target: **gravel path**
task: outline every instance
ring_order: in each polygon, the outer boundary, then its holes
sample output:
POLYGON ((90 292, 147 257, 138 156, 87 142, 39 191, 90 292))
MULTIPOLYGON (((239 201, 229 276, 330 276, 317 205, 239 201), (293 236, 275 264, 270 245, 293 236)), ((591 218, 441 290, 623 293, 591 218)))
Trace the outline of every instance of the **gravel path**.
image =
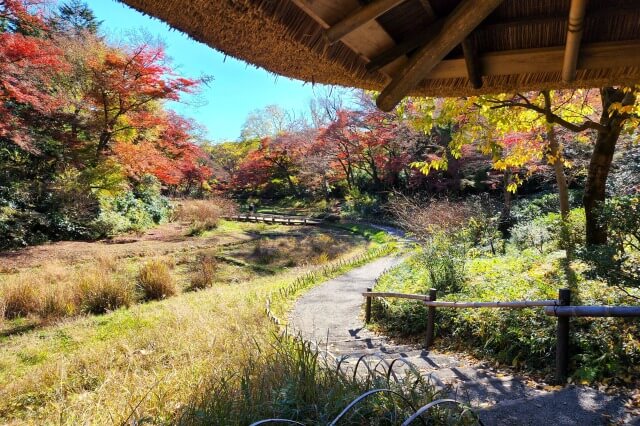
POLYGON ((631 417, 625 413, 624 404, 627 398, 609 395, 590 388, 569 386, 559 390, 549 391, 529 384, 523 379, 499 373, 483 364, 474 364, 463 358, 424 350, 419 347, 396 344, 383 336, 375 335, 366 329, 361 318, 363 299, 361 293, 374 285, 376 279, 387 269, 402 262, 401 257, 389 256, 375 261, 329 281, 311 290, 297 301, 291 314, 289 324, 306 339, 312 341, 337 356, 344 355, 356 356, 375 353, 389 359, 401 357, 411 361, 424 375, 430 375, 439 385, 451 385, 457 398, 473 405, 486 425, 582 425, 625 424, 640 425, 640 419, 631 417))

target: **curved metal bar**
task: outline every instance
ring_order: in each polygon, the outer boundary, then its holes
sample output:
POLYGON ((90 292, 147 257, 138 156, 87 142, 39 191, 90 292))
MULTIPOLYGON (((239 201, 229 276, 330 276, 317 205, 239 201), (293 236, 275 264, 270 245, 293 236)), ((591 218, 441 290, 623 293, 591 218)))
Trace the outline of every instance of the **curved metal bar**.
MULTIPOLYGON (((378 371, 378 368, 382 362, 387 369, 387 372, 390 367, 390 366, 388 362, 381 354, 375 353, 373 354, 367 354, 363 355, 360 359, 375 358, 379 360, 373 370, 369 370, 370 372, 375 373, 381 374, 382 376, 386 375, 386 371, 384 369, 382 374, 378 371)), ((395 377, 397 383, 397 378, 394 373, 394 379, 395 377)))
POLYGON ((381 374, 386 377, 387 381, 387 384, 389 384, 389 377, 390 371, 392 375, 393 374, 394 379, 396 383, 398 383, 398 379, 395 373, 396 372, 391 372, 391 370, 390 365, 386 359, 382 358, 381 358, 376 365, 374 369, 374 371, 378 372, 378 368, 380 364, 384 363, 383 369, 381 374))
MULTIPOLYGON (((401 399, 415 412, 416 410, 411 402, 405 397, 401 394, 395 391, 388 389, 383 388, 381 389, 374 389, 364 393, 357 398, 348 405, 328 426, 335 426, 351 409, 370 396, 375 394, 382 393, 389 393, 393 395, 397 396, 401 399)), ((422 420, 424 425, 424 420, 422 420)))
POLYGON ((403 422, 401 426, 408 426, 414 421, 418 418, 421 418, 422 414, 423 414, 432 408, 441 404, 448 403, 456 404, 457 405, 462 406, 462 404, 455 400, 451 399, 440 399, 432 402, 422 407, 413 414, 413 415, 403 422))
POLYGON ((342 372, 341 367, 342 369, 342 363, 351 357, 349 356, 351 355, 344 355, 340 357, 340 358, 337 362, 337 366, 336 371, 338 372, 342 372))
POLYGON ((417 376, 418 377, 422 377, 422 376, 417 369, 413 363, 402 358, 397 358, 393 360, 389 366, 389 370, 387 374, 387 383, 389 383, 391 373, 392 375, 392 371, 393 373, 394 378, 397 384, 398 380, 397 377, 393 371, 393 365, 394 366, 397 361, 402 362, 409 367, 413 374, 417 376))
POLYGON ((280 423, 291 424, 301 426, 307 426, 304 424, 296 421, 285 419, 279 419, 276 418, 272 419, 267 419, 263 420, 253 423, 248 426, 256 426, 268 424, 273 423, 280 423))
MULTIPOLYGON (((358 369, 363 359, 364 359, 369 356, 367 355, 362 355, 358 360, 355 367, 354 368, 353 380, 355 381, 357 379, 357 375, 358 369)), ((369 375, 370 380, 373 376, 372 375, 373 373, 370 367, 366 361, 362 364, 367 368, 369 375)))

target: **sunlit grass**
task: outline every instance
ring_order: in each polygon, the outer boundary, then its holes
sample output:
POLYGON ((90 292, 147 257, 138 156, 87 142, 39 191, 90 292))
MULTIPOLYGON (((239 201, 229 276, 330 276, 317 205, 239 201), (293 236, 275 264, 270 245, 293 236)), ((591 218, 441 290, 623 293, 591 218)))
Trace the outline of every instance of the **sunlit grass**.
MULTIPOLYGON (((212 284, 196 292, 183 291, 177 296, 121 308, 104 315, 62 319, 51 325, 43 323, 31 331, 0 337, 0 418, 6 422, 18 424, 118 424, 129 421, 149 421, 153 423, 172 423, 192 401, 202 400, 202 392, 218 373, 236 371, 252 359, 257 347, 270 344, 274 327, 265 314, 265 298, 293 285, 296 278, 314 270, 322 270, 322 265, 280 269, 275 275, 258 273, 249 267, 220 262, 219 267, 212 272, 212 284)), ((188 290, 199 263, 208 252, 195 250, 172 259, 163 259, 173 268, 168 268, 180 288, 188 290)), ((114 274, 127 277, 135 284, 138 271, 149 262, 145 258, 120 261, 101 259, 97 267, 106 277, 114 274)), ((86 265, 59 268, 54 275, 60 283, 73 286, 72 280, 86 265)), ((342 258, 350 258, 378 245, 365 244, 361 242, 342 253, 342 258)), ((304 290, 300 290, 276 301, 276 312, 284 313, 290 306, 294 296, 304 290)), ((12 321, 6 331, 19 330, 22 323, 26 326, 33 325, 28 319, 19 318, 12 321)), ((328 275, 337 274, 351 267, 349 262, 324 270, 328 275)), ((327 278, 321 274, 309 286, 327 278)), ((40 274, 45 272, 30 270, 22 273, 40 274)))

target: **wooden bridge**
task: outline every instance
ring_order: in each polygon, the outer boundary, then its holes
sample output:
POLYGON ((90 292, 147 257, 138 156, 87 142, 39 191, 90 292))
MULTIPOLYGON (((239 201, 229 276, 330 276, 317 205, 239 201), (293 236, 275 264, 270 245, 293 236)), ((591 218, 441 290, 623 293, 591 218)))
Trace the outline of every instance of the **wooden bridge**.
POLYGON ((319 226, 325 222, 320 219, 316 219, 308 217, 265 214, 246 213, 248 214, 242 214, 226 216, 223 216, 223 219, 227 220, 247 222, 256 222, 272 224, 299 225, 319 226))

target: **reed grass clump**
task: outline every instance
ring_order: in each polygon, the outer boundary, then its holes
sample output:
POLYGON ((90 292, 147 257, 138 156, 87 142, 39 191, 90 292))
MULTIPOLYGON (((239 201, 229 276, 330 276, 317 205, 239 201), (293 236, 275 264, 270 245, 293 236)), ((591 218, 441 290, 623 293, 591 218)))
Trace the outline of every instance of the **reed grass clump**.
POLYGON ((229 200, 222 198, 214 198, 203 200, 186 200, 179 204, 175 211, 173 220, 188 223, 189 227, 186 235, 193 236, 198 236, 217 227, 223 215, 229 215, 234 214, 237 210, 235 203, 229 200))
POLYGON ((125 277, 107 273, 103 268, 96 267, 78 275, 77 280, 77 302, 82 312, 94 314, 103 314, 117 309, 123 307, 128 307, 136 302, 136 296, 135 287, 133 283, 125 277))
POLYGON ((4 306, 4 316, 8 319, 13 319, 26 316, 37 313, 40 309, 42 305, 40 292, 37 284, 31 283, 25 279, 20 279, 5 285, 2 289, 2 303, 4 306))
POLYGON ((137 279, 137 284, 141 294, 142 299, 146 301, 155 300, 161 300, 174 295, 178 292, 177 286, 168 264, 161 260, 156 259, 146 262, 140 269, 137 279))
POLYGON ((192 291, 205 289, 212 286, 219 266, 217 259, 213 256, 209 255, 204 255, 199 260, 196 266, 196 270, 191 279, 188 289, 192 291))

